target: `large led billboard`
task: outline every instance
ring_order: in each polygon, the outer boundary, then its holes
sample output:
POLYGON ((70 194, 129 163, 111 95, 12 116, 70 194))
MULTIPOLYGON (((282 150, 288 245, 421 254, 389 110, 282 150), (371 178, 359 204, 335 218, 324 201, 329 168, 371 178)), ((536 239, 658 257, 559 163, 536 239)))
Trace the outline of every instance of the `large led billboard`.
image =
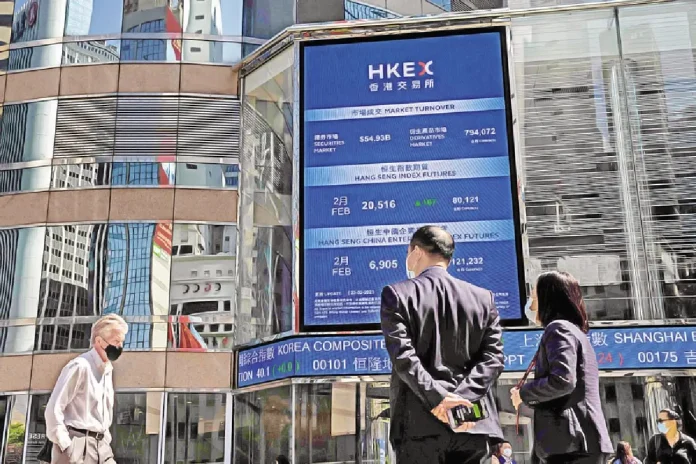
POLYGON ((449 271, 455 276, 492 291, 502 319, 520 319, 521 258, 506 49, 504 28, 454 34, 372 39, 367 41, 336 41, 310 42, 302 46, 301 78, 301 235, 302 325, 307 330, 367 326, 378 323, 381 288, 406 278, 405 260, 410 236, 422 224, 436 224, 445 227, 456 239, 456 252, 449 271))

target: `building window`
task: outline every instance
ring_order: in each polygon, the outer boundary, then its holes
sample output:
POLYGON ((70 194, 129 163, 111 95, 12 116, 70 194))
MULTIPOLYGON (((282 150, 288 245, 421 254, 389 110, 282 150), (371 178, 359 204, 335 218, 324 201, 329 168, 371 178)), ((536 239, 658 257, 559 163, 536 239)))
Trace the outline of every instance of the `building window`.
POLYGON ((225 450, 225 422, 227 402, 227 394, 209 393, 202 394, 190 393, 171 393, 168 398, 166 435, 165 440, 165 464, 170 464, 200 462, 224 462, 225 450), (176 436, 171 435, 176 430, 176 436))
POLYGON ((285 386, 249 393, 235 395, 234 420, 234 464, 255 464, 265 461, 271 462, 279 455, 290 456, 290 429, 292 425, 291 386, 285 386))
POLYGON ((23 453, 25 444, 29 397, 25 394, 5 396, 0 398, 0 417, 4 416, 2 425, 8 426, 0 441, 4 446, 4 463, 8 464, 13 463, 19 463, 23 462, 23 453))
POLYGON ((632 398, 635 400, 643 400, 644 398, 644 389, 643 385, 637 384, 632 384, 631 387, 632 398))
POLYGON ((610 418, 609 420, 608 418, 609 431, 610 433, 619 434, 621 433, 621 426, 620 419, 618 418, 610 418))
POLYGON ((617 400, 617 393, 616 386, 614 385, 608 385, 605 387, 605 391, 606 401, 609 402, 616 402, 617 400))

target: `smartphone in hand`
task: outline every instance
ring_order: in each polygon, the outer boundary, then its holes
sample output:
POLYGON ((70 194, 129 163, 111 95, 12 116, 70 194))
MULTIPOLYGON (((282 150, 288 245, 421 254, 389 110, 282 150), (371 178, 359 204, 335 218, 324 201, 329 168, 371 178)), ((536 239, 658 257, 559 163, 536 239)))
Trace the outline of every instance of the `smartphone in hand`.
POLYGON ((471 407, 462 405, 451 409, 447 412, 449 423, 452 429, 455 429, 459 427, 464 423, 477 422, 482 420, 488 418, 488 412, 487 410, 480 401, 473 402, 471 407))

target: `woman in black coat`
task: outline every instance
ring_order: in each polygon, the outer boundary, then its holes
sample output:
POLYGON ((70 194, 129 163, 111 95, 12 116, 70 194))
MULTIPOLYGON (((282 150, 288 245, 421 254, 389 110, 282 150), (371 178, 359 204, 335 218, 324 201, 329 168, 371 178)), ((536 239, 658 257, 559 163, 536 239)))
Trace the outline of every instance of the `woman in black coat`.
POLYGON ((589 329, 587 316, 579 284, 570 274, 553 271, 541 275, 532 294, 531 306, 528 303, 528 314, 536 318, 536 322, 545 328, 534 363, 534 379, 511 390, 511 396, 514 407, 519 408, 522 403, 534 409, 534 452, 541 461, 548 464, 605 464, 613 450, 601 405, 599 390, 599 373, 596 355, 587 335, 589 329))

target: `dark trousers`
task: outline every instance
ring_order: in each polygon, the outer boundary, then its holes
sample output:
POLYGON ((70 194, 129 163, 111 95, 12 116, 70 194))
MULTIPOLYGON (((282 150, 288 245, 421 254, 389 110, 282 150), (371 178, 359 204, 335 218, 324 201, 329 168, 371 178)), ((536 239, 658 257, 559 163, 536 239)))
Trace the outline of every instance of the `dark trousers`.
POLYGON ((490 454, 488 436, 478 435, 448 433, 444 435, 427 437, 409 438, 392 442, 395 451, 397 464, 481 464, 487 462, 490 454))
POLYGON ((606 464, 609 459, 609 455, 605 454, 587 455, 582 455, 568 454, 566 455, 559 455, 549 456, 545 462, 545 464, 606 464))

